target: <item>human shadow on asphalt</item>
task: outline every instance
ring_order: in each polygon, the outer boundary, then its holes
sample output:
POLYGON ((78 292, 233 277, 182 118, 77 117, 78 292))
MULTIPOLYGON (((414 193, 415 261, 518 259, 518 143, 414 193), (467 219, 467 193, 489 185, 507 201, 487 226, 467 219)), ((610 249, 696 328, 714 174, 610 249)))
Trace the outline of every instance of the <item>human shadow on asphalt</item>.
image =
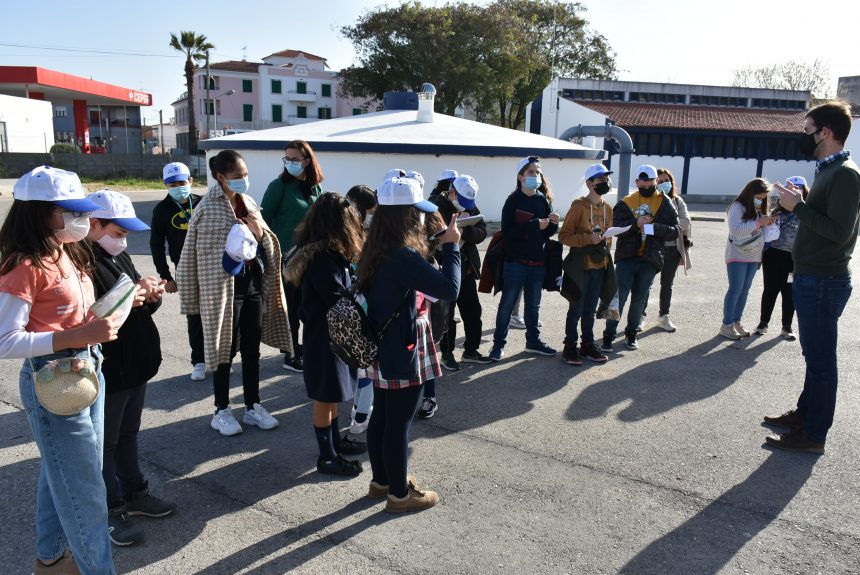
POLYGON ((731 488, 686 522, 650 544, 618 571, 624 574, 686 575, 692 573, 703 575, 716 574, 748 543, 775 520, 799 491, 810 476, 818 457, 806 454, 774 452, 747 479, 731 488))
POLYGON ((631 402, 619 412, 618 419, 630 422, 638 421, 661 414, 682 405, 703 400, 720 392, 737 381, 743 372, 756 366, 758 356, 778 344, 779 339, 755 340, 756 344, 753 348, 743 347, 750 344, 750 339, 728 345, 724 339, 712 338, 681 353, 637 366, 613 378, 597 382, 584 389, 571 404, 566 413, 569 420, 578 421, 604 417, 611 407, 627 402, 631 402))
POLYGON ((340 509, 282 531, 221 559, 212 565, 196 572, 196 575, 219 575, 223 573, 235 573, 243 569, 246 574, 266 575, 274 573, 287 573, 335 547, 344 543, 367 529, 381 524, 396 517, 383 512, 380 501, 363 498, 351 502, 340 509), (379 511, 360 520, 349 524, 321 537, 318 534, 325 529, 364 511, 374 506, 379 507, 379 511), (251 569, 247 567, 265 557, 267 561, 251 569), (307 537, 308 541, 295 548, 284 551, 307 537))

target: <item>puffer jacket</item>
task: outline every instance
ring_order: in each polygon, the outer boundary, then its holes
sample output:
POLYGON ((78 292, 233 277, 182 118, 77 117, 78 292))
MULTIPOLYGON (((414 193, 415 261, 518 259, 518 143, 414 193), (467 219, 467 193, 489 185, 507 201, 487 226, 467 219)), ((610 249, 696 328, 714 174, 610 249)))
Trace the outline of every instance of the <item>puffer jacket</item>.
MULTIPOLYGON (((654 236, 650 238, 655 241, 646 241, 642 257, 649 263, 655 267, 658 272, 662 270, 665 256, 665 241, 677 239, 680 233, 680 229, 677 212, 671 201, 667 201, 660 191, 655 191, 654 195, 660 195, 663 199, 653 216, 654 236)), ((628 198, 618 201, 613 210, 613 225, 617 227, 631 226, 629 230, 617 236, 616 243, 615 260, 616 264, 620 261, 638 256, 642 242, 642 233, 636 224, 637 217, 628 205, 628 201, 635 204, 639 196, 637 191, 628 198)))

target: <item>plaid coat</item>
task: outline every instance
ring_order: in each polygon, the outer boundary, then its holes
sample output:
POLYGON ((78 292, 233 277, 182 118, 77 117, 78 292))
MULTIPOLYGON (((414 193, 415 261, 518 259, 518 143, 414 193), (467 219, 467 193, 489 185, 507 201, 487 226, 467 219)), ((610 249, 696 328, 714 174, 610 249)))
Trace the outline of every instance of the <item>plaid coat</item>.
MULTIPOLYGON (((215 371, 217 365, 231 363, 234 278, 222 268, 222 258, 230 229, 237 220, 230 202, 219 185, 214 185, 199 203, 191 219, 177 270, 176 280, 180 298, 180 312, 185 315, 200 314, 203 327, 205 362, 208 370, 215 371)), ((288 323, 286 303, 281 278, 281 253, 277 237, 260 218, 264 233, 261 244, 265 253, 264 270, 264 308, 261 341, 269 346, 292 353, 293 345, 288 323)), ((242 197, 249 212, 260 210, 249 195, 242 197)))

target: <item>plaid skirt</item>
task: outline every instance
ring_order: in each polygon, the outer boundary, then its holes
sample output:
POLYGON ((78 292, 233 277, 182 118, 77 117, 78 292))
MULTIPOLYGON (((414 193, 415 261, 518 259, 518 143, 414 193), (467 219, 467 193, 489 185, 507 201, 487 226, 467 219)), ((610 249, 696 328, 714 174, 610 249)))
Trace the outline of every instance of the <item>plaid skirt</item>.
POLYGON ((367 370, 367 377, 373 380, 374 387, 381 389, 399 389, 421 385, 427 380, 439 378, 442 374, 435 344, 432 335, 429 315, 418 316, 416 323, 417 333, 417 340, 416 344, 419 364, 418 377, 413 380, 387 380, 382 378, 376 360, 367 370))

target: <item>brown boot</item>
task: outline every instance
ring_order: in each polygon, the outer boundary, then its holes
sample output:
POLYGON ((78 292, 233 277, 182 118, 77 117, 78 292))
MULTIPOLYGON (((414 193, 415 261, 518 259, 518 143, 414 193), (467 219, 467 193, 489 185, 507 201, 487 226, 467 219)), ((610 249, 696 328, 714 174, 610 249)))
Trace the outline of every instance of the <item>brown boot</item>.
POLYGON ((438 494, 432 490, 421 491, 416 489, 410 485, 407 493, 403 498, 396 497, 389 493, 384 510, 389 513, 399 513, 425 510, 437 504, 439 499, 438 494))
MULTIPOLYGON (((380 484, 371 480, 367 497, 370 499, 382 499, 387 497, 389 490, 389 486, 380 484)), ((418 489, 417 478, 412 475, 407 475, 407 485, 417 490, 418 489)))
POLYGON ((74 560, 71 552, 67 549, 61 557, 52 563, 46 565, 37 559, 34 561, 33 575, 80 575, 80 572, 74 560))

